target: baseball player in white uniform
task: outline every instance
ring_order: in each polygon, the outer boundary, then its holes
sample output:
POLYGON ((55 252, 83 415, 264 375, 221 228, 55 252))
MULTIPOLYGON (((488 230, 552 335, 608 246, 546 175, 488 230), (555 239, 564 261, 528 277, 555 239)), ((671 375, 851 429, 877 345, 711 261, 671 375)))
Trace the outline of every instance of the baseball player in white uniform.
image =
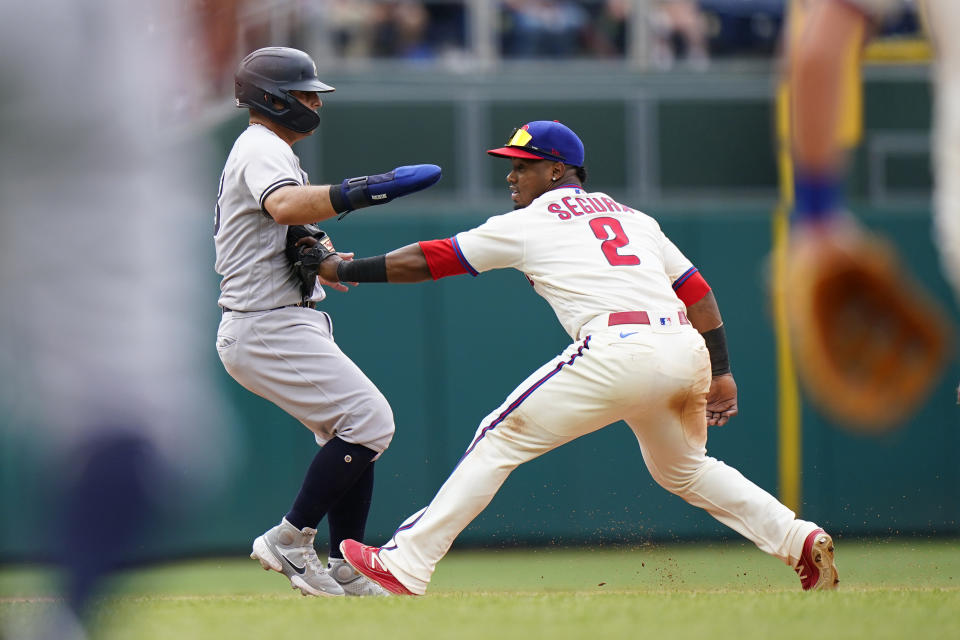
MULTIPOLYGON (((933 136, 935 181, 934 210, 935 239, 940 251, 944 271, 960 302, 960 42, 956 37, 960 30, 960 5, 951 0, 927 0, 924 4, 927 22, 937 57, 935 68, 935 103, 933 136)), ((958 389, 958 402, 960 402, 960 389, 958 389)))
POLYGON ((493 217, 480 226, 447 239, 412 244, 380 256, 347 261, 332 255, 321 264, 320 277, 345 281, 415 282, 506 267, 520 270, 550 305, 574 342, 521 383, 500 406, 483 420, 462 458, 430 504, 404 521, 389 542, 378 549, 349 539, 340 546, 348 563, 389 591, 399 594, 424 594, 433 571, 458 534, 485 508, 512 470, 519 465, 576 438, 623 419, 634 432, 649 471, 659 484, 717 518, 798 571, 804 589, 833 589, 838 582, 831 537, 814 523, 796 519, 794 513, 732 468, 706 454, 707 426, 723 424, 737 413, 736 386, 729 367, 721 316, 709 286, 694 266, 664 234, 654 219, 604 194, 585 190, 584 149, 575 132, 555 121, 533 121, 515 131, 505 146, 487 152, 512 162, 507 178, 516 210, 493 217))
MULTIPOLYGON (((298 496, 282 522, 255 539, 251 556, 264 568, 281 572, 306 596, 381 595, 383 590, 358 574, 341 558, 338 546, 341 540, 363 535, 373 489, 374 462, 388 446, 394 433, 393 414, 384 396, 334 342, 332 318, 303 298, 301 285, 285 253, 289 225, 305 225, 364 206, 379 204, 434 184, 439 177, 439 168, 432 165, 401 167, 387 174, 349 179, 333 186, 311 186, 291 145, 309 136, 319 123, 320 93, 335 90, 317 79, 315 64, 305 52, 290 48, 272 47, 251 52, 241 63, 236 75, 237 105, 250 109, 250 125, 234 143, 221 177, 215 220, 216 271, 222 276, 219 304, 223 311, 216 346, 227 372, 244 387, 276 404, 311 430, 320 449, 309 467, 298 496), (331 549, 326 570, 320 563, 314 547, 316 528, 325 515, 329 522, 331 549)), ((314 300, 322 299, 322 289, 315 289, 314 300)), ((326 283, 344 291, 344 285, 326 283)))

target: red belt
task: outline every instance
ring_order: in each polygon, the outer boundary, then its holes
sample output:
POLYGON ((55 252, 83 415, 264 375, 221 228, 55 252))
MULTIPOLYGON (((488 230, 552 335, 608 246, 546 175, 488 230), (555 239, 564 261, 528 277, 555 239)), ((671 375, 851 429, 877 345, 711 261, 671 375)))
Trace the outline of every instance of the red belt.
MULTIPOLYGON (((648 313, 644 311, 630 311, 628 312, 617 312, 609 314, 608 322, 608 326, 628 324, 642 324, 647 325, 651 324, 648 313)), ((690 323, 684 311, 679 311, 678 314, 680 324, 690 324, 690 323)))

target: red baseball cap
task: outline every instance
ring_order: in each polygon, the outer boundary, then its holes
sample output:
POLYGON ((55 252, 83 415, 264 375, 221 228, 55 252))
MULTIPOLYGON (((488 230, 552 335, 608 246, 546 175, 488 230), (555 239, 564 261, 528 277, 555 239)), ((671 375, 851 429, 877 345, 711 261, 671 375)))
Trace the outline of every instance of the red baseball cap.
POLYGON ((544 159, 563 162, 571 166, 582 167, 584 162, 584 148, 581 140, 572 130, 558 121, 534 121, 514 130, 505 146, 487 151, 488 154, 499 157, 535 159, 544 159))

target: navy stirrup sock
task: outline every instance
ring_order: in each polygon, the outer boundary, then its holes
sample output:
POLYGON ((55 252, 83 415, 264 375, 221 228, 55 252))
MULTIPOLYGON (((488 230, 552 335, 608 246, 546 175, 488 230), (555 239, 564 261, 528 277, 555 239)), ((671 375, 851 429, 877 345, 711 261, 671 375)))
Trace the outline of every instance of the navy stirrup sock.
POLYGON ((377 452, 361 445, 348 443, 336 437, 325 444, 315 456, 308 469, 297 498, 285 519, 299 529, 307 527, 316 528, 321 520, 357 482, 369 466, 377 452))
POLYGON ((367 519, 372 498, 374 483, 374 471, 375 463, 371 462, 357 481, 329 511, 327 515, 330 537, 330 551, 329 556, 333 558, 343 558, 338 546, 343 540, 348 539, 363 541, 367 519))

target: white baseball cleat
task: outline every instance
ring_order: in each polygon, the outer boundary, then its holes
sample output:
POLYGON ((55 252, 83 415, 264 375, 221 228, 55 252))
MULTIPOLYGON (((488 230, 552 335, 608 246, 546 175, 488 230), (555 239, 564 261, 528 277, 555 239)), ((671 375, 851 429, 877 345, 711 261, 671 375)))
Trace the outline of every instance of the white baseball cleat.
POLYGON ((800 578, 803 590, 829 590, 836 589, 839 582, 839 577, 834 558, 834 544, 831 537, 822 529, 818 528, 809 534, 805 540, 802 552, 799 561, 794 569, 800 578))
POLYGON ((327 572, 342 588, 346 596, 391 596, 390 592, 357 571, 345 559, 329 558, 327 572))
POLYGON ((281 523, 255 539, 250 557, 259 561, 264 570, 276 571, 288 577, 293 589, 299 589, 304 596, 343 596, 344 592, 339 583, 326 573, 320 562, 313 545, 316 530, 311 528, 299 530, 284 518, 281 523))

